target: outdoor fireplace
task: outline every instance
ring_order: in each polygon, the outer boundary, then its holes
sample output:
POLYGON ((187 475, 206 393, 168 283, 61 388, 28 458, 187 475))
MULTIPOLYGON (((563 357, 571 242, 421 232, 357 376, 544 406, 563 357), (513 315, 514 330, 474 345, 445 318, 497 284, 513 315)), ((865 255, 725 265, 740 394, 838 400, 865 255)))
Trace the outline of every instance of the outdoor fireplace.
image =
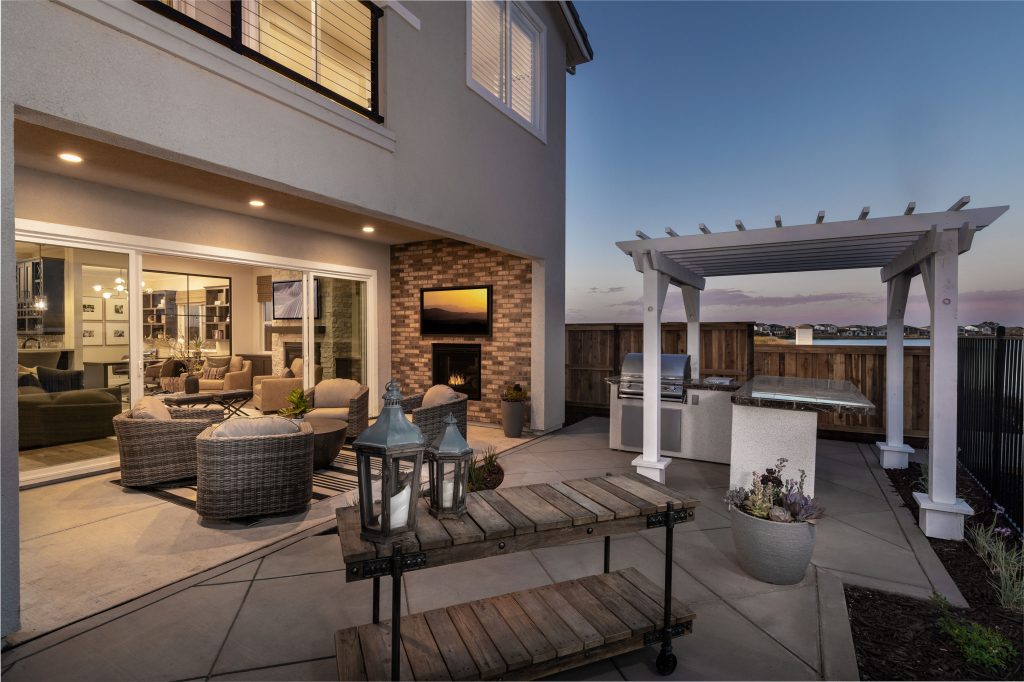
POLYGON ((459 392, 468 395, 469 400, 481 401, 481 346, 477 344, 432 344, 432 364, 433 370, 432 383, 447 385, 459 392))

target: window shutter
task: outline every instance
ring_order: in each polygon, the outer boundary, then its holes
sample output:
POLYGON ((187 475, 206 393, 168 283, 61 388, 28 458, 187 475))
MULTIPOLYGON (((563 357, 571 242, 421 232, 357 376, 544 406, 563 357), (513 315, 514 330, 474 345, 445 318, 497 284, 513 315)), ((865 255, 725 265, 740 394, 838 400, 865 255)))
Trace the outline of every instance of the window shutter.
POLYGON ((471 4, 471 36, 472 62, 471 66, 473 79, 500 100, 504 100, 505 43, 503 33, 505 3, 492 0, 482 0, 471 4))
POLYGON ((538 35, 536 30, 523 14, 521 10, 513 5, 509 24, 511 60, 510 97, 510 105, 514 112, 531 123, 536 123, 534 112, 534 79, 537 66, 537 51, 538 35))
POLYGON ((266 276, 257 276, 257 302, 261 303, 272 302, 273 298, 273 282, 271 274, 266 276))

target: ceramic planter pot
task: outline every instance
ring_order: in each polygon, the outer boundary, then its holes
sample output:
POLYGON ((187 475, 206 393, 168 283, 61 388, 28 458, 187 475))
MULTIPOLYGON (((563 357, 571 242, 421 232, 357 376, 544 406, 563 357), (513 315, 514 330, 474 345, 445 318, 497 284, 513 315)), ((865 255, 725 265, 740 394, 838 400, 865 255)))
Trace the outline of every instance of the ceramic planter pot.
POLYGON ((184 378, 184 392, 187 394, 194 394, 199 392, 199 375, 190 374, 184 378))
POLYGON ((520 401, 516 402, 502 400, 502 423, 505 437, 520 438, 522 433, 525 415, 525 403, 520 401))
POLYGON ((779 522, 758 518, 732 508, 731 515, 733 540, 741 567, 751 576, 764 582, 783 585, 796 584, 803 579, 812 556, 815 540, 815 525, 805 522, 779 522))

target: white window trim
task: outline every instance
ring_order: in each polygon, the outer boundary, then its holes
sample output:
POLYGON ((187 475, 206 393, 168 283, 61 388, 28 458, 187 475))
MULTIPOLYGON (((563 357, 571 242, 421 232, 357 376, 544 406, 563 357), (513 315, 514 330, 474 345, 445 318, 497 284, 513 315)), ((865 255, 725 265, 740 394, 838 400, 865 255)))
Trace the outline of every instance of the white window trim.
MULTIPOLYGON (((546 144, 547 102, 546 73, 546 56, 547 50, 546 25, 526 3, 519 0, 503 0, 507 7, 514 4, 537 29, 539 46, 536 72, 537 122, 534 124, 517 113, 510 104, 503 101, 474 79, 472 72, 472 51, 473 47, 472 34, 472 1, 466 3, 466 72, 467 86, 518 124, 546 144)), ((503 39, 508 42, 508 31, 506 27, 503 31, 503 39)), ((506 62, 511 60, 510 51, 506 49, 506 62)), ((506 18, 510 14, 506 11, 506 18)))

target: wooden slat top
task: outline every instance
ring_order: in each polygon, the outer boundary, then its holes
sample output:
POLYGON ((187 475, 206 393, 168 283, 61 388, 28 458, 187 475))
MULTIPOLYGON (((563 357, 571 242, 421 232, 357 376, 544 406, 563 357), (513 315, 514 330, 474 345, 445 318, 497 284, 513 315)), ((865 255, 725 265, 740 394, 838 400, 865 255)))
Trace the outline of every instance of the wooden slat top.
MULTIPOLYGON (((643 648, 643 634, 663 625, 662 597, 657 586, 633 568, 598 576, 554 584, 403 617, 401 624, 402 656, 401 679, 491 679, 502 676, 512 679, 527 679, 585 663, 601 647, 614 646, 616 652, 643 648)), ((390 662, 390 621, 375 625, 362 625, 337 631, 335 638, 339 672, 343 679, 388 679, 390 662)), ((672 624, 693 621, 694 613, 673 599, 672 624)))
MULTIPOLYGON (((627 474, 496 489, 470 493, 467 497, 468 514, 457 520, 437 519, 428 514, 426 501, 421 497, 418 508, 415 537, 403 541, 403 553, 423 552, 427 566, 435 566, 519 551, 643 529, 648 515, 665 511, 670 501, 676 509, 697 507, 698 502, 677 491, 635 474, 627 474)), ((365 579, 363 562, 392 555, 391 545, 371 543, 361 539, 358 510, 355 506, 337 509, 338 529, 348 582, 365 579)))

